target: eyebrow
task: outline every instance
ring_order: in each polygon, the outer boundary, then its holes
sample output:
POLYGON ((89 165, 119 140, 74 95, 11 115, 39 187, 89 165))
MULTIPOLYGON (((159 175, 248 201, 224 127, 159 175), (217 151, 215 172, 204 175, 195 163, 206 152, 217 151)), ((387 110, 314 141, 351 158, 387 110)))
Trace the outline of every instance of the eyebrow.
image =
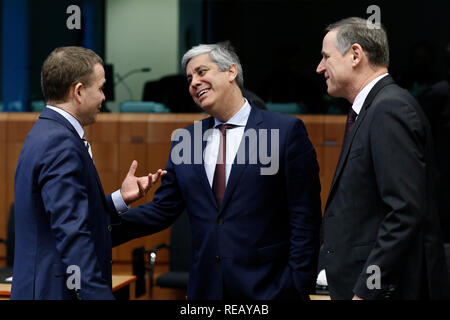
POLYGON ((198 66, 198 67, 194 69, 196 71, 201 68, 203 67, 207 67, 207 65, 202 65, 198 66))
MULTIPOLYGON (((197 66, 194 70, 194 72, 196 72, 200 69, 204 67, 207 68, 209 67, 206 65, 202 65, 204 64, 197 66)), ((189 75, 188 76, 189 78, 189 75)))

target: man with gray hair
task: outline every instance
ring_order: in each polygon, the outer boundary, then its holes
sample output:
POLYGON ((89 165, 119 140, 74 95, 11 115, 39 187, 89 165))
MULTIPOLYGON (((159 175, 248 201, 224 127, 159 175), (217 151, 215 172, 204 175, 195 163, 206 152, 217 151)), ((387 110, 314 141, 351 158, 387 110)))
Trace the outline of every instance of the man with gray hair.
POLYGON ((317 68, 318 74, 324 74, 330 95, 347 99, 352 105, 349 114, 341 154, 333 180, 326 206, 323 221, 324 247, 324 261, 331 299, 440 299, 449 297, 449 292, 439 220, 435 208, 432 138, 429 125, 419 105, 407 91, 398 87, 388 73, 389 57, 388 41, 384 27, 377 27, 360 18, 347 18, 330 25, 323 40, 322 59, 317 68))
POLYGON ((309 140, 303 122, 293 117, 255 108, 242 96, 243 77, 242 68, 236 53, 229 47, 219 44, 196 46, 187 52, 182 59, 182 65, 187 75, 190 93, 195 102, 211 116, 184 129, 183 141, 173 141, 171 153, 166 167, 167 173, 151 202, 133 209, 122 215, 122 224, 114 230, 120 236, 117 240, 124 241, 159 231, 169 226, 186 209, 191 226, 192 244, 188 290, 188 299, 309 299, 308 295, 315 284, 319 242, 319 230, 321 217, 320 184, 315 150, 309 140), (270 166, 260 154, 266 154, 264 147, 270 146, 270 159, 277 163, 276 170, 268 170, 270 166), (183 154, 181 162, 174 150, 181 150, 183 154), (252 155, 259 155, 258 159, 252 162, 252 155))

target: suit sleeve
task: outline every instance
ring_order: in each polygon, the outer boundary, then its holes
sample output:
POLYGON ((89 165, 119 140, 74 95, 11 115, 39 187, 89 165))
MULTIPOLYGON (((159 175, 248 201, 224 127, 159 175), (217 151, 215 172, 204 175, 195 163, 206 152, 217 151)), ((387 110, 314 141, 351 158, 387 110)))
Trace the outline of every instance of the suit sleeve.
POLYGON ((290 218, 291 231, 290 242, 290 254, 289 265, 291 269, 297 290, 304 293, 309 293, 314 286, 317 274, 317 265, 319 248, 320 244, 319 235, 321 216, 320 184, 319 175, 319 168, 316 157, 316 153, 307 135, 306 128, 301 120, 296 120, 293 124, 289 132, 287 141, 285 162, 286 170, 286 188, 288 195, 288 206, 290 218))
POLYGON ((119 245, 133 239, 156 233, 169 227, 185 209, 185 203, 177 181, 173 163, 169 157, 166 167, 167 174, 163 176, 161 186, 156 190, 153 201, 147 203, 134 208, 121 215, 121 223, 113 227, 112 232, 113 246, 119 245))
POLYGON ((424 215, 427 211, 426 205, 427 167, 425 157, 425 131, 416 112, 412 106, 404 102, 394 101, 388 101, 378 107, 371 126, 370 145, 378 190, 382 201, 382 205, 387 213, 379 225, 377 236, 374 246, 358 279, 354 288, 354 294, 366 299, 374 299, 388 291, 395 291, 395 283, 401 270, 402 260, 407 251, 411 249, 410 244, 415 237, 420 236, 419 232, 424 220, 424 215), (376 277, 379 270, 381 288, 368 286, 369 282, 377 286, 376 277), (373 270, 371 274, 365 271, 373 270))
POLYGON ((65 267, 78 266, 80 273, 80 287, 79 294, 82 299, 114 299, 109 285, 103 278, 99 262, 95 250, 96 250, 89 220, 89 200, 84 179, 86 174, 82 158, 81 151, 71 139, 55 139, 47 149, 37 178, 46 212, 56 241, 56 246, 65 267))

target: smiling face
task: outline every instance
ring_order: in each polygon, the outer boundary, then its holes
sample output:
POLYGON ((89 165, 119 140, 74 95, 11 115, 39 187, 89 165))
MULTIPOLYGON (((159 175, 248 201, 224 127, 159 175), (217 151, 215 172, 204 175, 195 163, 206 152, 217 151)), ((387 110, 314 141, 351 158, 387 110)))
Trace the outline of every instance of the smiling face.
POLYGON ((317 67, 316 72, 320 74, 324 74, 326 81, 328 94, 335 97, 342 97, 348 99, 348 92, 351 87, 352 71, 352 59, 350 49, 343 56, 336 46, 336 38, 337 30, 332 30, 327 33, 323 40, 322 51, 322 59, 317 67))
POLYGON ((82 126, 85 126, 94 123, 96 120, 97 115, 100 111, 101 105, 105 99, 105 96, 103 92, 103 87, 105 83, 105 74, 103 66, 99 63, 94 65, 93 71, 90 77, 89 86, 82 84, 81 85, 77 84, 78 88, 77 92, 75 93, 79 95, 80 102, 78 107, 76 111, 76 117, 80 122, 82 126))
POLYGON ((189 85, 189 91, 195 103, 201 107, 204 110, 209 113, 220 108, 225 108, 227 104, 227 98, 231 91, 231 87, 233 82, 236 77, 236 68, 230 67, 230 69, 221 72, 216 63, 212 61, 208 53, 197 56, 191 59, 186 66, 186 72, 189 85))

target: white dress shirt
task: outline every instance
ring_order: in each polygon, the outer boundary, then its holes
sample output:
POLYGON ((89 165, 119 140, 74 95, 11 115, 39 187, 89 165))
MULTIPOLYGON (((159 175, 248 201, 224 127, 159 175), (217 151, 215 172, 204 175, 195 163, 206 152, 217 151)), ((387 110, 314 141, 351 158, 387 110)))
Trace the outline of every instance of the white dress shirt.
MULTIPOLYGON (((237 113, 225 123, 237 126, 226 131, 226 158, 225 165, 226 185, 231 171, 232 165, 242 139, 245 127, 247 123, 251 108, 247 100, 245 98, 245 103, 237 113)), ((215 129, 211 135, 207 139, 207 143, 204 154, 204 164, 206 173, 210 186, 212 187, 215 169, 217 161, 220 143, 220 129, 215 129)), ((223 122, 215 118, 215 128, 223 122)))
POLYGON ((381 75, 374 79, 365 86, 358 94, 355 99, 353 103, 352 108, 358 115, 359 117, 359 114, 364 103, 369 93, 378 81, 379 81, 384 77, 388 75, 388 73, 386 73, 381 75))
MULTIPOLYGON (((76 131, 80 137, 81 140, 84 136, 84 131, 81 125, 78 120, 69 113, 64 110, 60 108, 48 105, 46 107, 53 110, 61 115, 67 120, 69 121, 76 131)), ((118 213, 123 213, 129 210, 129 208, 124 201, 121 195, 120 190, 120 189, 111 194, 112 200, 116 209, 118 213)))

